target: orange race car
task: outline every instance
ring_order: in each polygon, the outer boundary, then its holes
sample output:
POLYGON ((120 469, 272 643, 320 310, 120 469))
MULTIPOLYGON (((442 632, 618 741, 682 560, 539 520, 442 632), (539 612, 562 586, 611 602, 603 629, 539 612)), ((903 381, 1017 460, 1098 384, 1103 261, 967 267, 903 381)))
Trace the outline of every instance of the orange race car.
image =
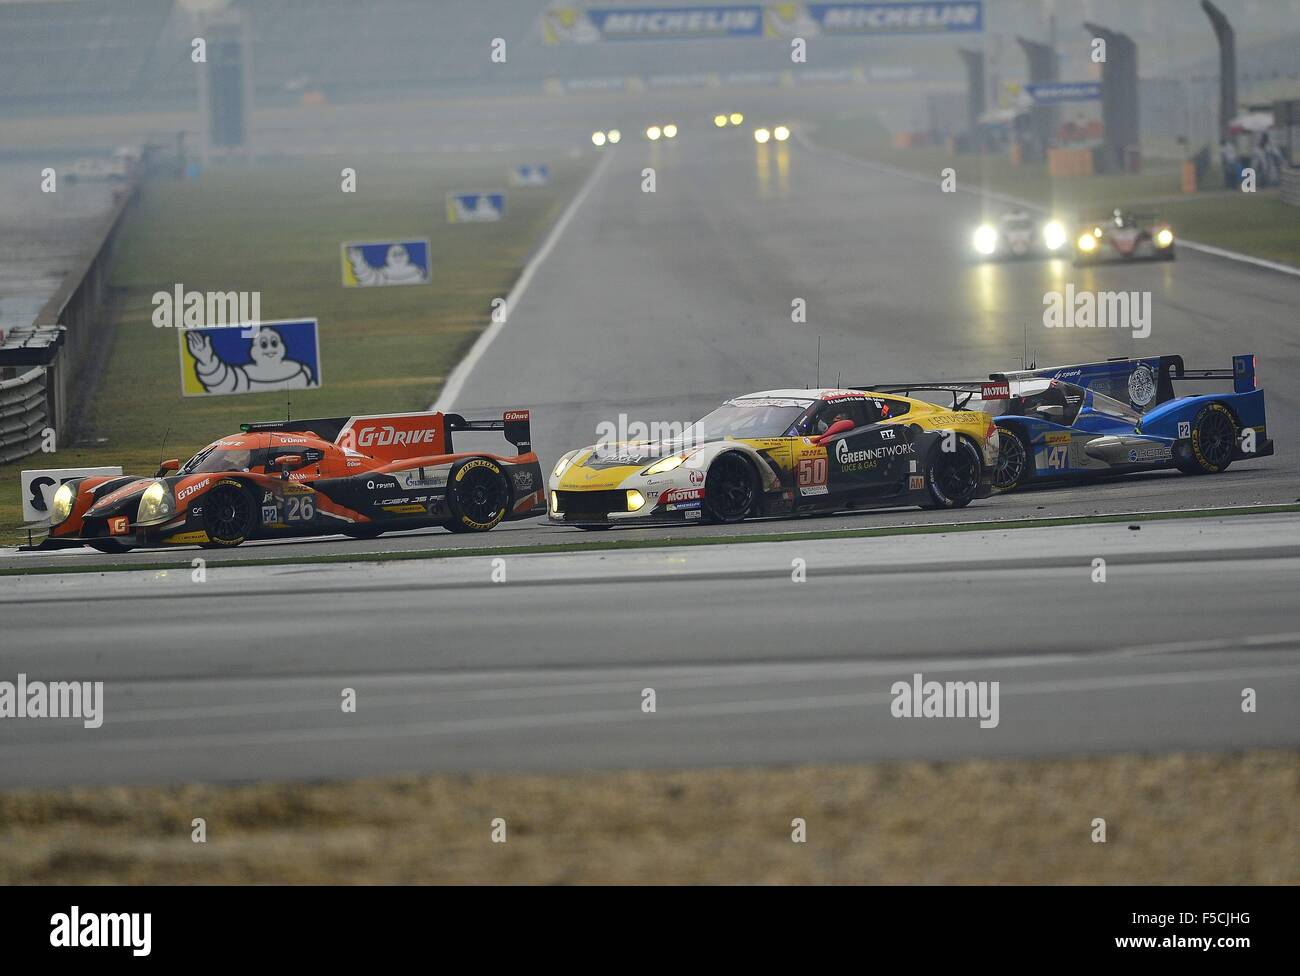
POLYGON ((91 477, 69 480, 58 489, 51 504, 51 530, 41 549, 88 545, 105 552, 185 544, 228 548, 253 539, 340 533, 359 538, 374 538, 384 531, 440 525, 454 532, 484 532, 505 521, 545 512, 545 488, 538 459, 531 449, 529 410, 509 410, 501 420, 467 421, 460 415, 429 412, 245 424, 239 433, 212 442, 183 465, 176 460, 164 461, 155 478, 91 477), (521 453, 515 456, 453 451, 452 433, 497 430, 521 453))

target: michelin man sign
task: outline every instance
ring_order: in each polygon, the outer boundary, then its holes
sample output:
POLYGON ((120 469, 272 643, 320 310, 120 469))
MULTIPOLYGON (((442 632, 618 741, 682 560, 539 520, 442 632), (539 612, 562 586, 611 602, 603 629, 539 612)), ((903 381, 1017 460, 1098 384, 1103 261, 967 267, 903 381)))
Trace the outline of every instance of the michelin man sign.
POLYGON ((501 192, 475 192, 447 194, 447 218, 450 223, 469 223, 499 221, 505 216, 505 194, 501 192))
POLYGON ((186 329, 179 330, 182 396, 188 397, 254 393, 317 388, 322 385, 317 320, 312 319, 265 322, 257 325, 186 329))
POLYGON ((362 287, 429 284, 431 280, 429 251, 430 245, 428 239, 385 242, 346 243, 342 245, 342 278, 344 287, 362 287))

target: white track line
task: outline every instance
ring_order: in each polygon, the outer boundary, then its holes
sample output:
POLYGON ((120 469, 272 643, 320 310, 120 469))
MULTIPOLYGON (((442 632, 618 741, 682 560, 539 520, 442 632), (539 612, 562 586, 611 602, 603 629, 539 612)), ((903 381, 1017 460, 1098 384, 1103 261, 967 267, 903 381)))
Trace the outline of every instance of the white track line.
POLYGON ((452 372, 430 410, 444 412, 450 410, 476 365, 513 315, 535 272, 548 256, 613 157, 614 152, 606 152, 604 157, 593 170, 552 229, 541 246, 527 262, 522 273, 506 298, 506 320, 492 322, 480 335, 468 353, 452 372))
MULTIPOLYGON (((887 164, 876 162, 817 145, 801 133, 796 133, 796 141, 811 151, 833 157, 847 163, 889 174, 901 178, 934 186, 938 185, 938 178, 924 175, 887 164)), ((1178 245, 1216 257, 1248 264, 1265 269, 1293 276, 1300 277, 1300 268, 1179 237, 1178 245)), ((1044 214, 1051 213, 1051 208, 1035 202, 1008 195, 966 186, 959 178, 956 190, 1044 214)))

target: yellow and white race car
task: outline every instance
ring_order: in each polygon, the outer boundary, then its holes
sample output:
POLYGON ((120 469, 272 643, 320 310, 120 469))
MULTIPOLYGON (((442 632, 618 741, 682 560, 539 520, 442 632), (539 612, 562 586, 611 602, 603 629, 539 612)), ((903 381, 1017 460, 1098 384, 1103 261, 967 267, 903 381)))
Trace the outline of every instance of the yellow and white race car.
POLYGON ((556 464, 548 481, 549 521, 589 529, 626 525, 702 522, 737 522, 750 517, 889 507, 957 508, 991 494, 991 475, 998 456, 997 432, 991 416, 901 396, 858 389, 771 390, 731 399, 675 437, 657 441, 599 443, 567 453, 556 464))

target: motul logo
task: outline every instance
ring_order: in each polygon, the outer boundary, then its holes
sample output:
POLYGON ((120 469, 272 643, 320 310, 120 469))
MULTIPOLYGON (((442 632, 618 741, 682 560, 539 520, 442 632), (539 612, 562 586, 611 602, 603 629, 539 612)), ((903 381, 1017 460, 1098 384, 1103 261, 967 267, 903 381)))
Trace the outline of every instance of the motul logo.
POLYGON ((388 424, 380 427, 363 429, 358 438, 359 447, 410 446, 435 443, 437 434, 436 428, 411 431, 399 431, 388 424))

